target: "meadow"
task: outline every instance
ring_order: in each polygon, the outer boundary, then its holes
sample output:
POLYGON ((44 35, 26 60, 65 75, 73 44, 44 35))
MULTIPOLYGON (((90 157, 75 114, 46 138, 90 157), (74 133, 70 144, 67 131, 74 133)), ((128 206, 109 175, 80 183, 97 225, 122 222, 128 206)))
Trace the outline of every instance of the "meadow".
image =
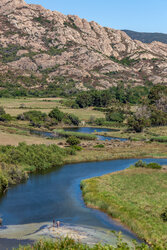
POLYGON ((95 119, 98 118, 103 118, 105 117, 104 113, 100 112, 101 111, 94 110, 90 107, 82 109, 82 113, 80 109, 76 109, 68 108, 67 106, 63 105, 63 102, 67 100, 64 98, 30 98, 24 97, 26 98, 1 98, 0 101, 0 106, 3 106, 6 112, 7 113, 13 116, 16 116, 24 112, 32 110, 39 110, 48 114, 53 108, 57 107, 62 111, 66 113, 74 114, 80 118, 82 120, 88 121, 92 115, 95 119))
POLYGON ((96 208, 108 213, 109 215, 118 220, 127 226, 141 238, 145 240, 149 244, 153 246, 160 246, 152 249, 166 249, 167 245, 167 223, 163 220, 161 215, 165 210, 167 206, 167 171, 163 170, 157 170, 140 168, 138 169, 130 169, 107 175, 82 181, 81 185, 83 193, 84 200, 88 207, 96 208))

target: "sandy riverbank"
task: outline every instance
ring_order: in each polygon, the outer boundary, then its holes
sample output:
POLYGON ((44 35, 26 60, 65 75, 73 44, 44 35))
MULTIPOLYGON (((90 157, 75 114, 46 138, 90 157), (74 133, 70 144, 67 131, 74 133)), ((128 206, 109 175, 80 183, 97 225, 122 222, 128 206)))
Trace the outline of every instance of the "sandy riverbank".
MULTIPOLYGON (((30 224, 20 225, 13 225, 5 226, 0 229, 0 245, 3 243, 4 250, 5 249, 9 247, 10 250, 10 245, 9 245, 11 240, 15 240, 17 246, 17 241, 25 241, 25 243, 29 241, 31 242, 36 241, 42 239, 52 239, 52 240, 63 237, 67 237, 75 239, 77 241, 91 245, 98 243, 98 242, 112 244, 112 245, 116 245, 117 238, 115 234, 109 230, 102 228, 98 228, 79 225, 75 225, 63 224, 58 228, 54 228, 51 222, 47 222, 45 223, 30 224)), ((127 242, 130 244, 130 239, 127 238, 123 240, 127 242)))

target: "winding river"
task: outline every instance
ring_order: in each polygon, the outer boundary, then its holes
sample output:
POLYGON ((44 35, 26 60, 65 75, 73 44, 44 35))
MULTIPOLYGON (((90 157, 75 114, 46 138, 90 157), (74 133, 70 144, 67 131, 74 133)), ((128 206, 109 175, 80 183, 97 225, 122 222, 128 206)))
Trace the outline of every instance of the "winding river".
MULTIPOLYGON (((133 239, 140 241, 133 233, 117 222, 113 220, 108 216, 100 211, 88 208, 84 204, 80 187, 81 180, 110 173, 117 171, 123 170, 136 162, 136 159, 129 159, 125 160, 117 160, 98 162, 71 164, 56 168, 46 172, 31 175, 27 182, 14 186, 8 190, 8 192, 0 198, 0 215, 3 219, 4 227, 0 228, 0 249, 12 248, 14 246, 18 246, 20 242, 18 239, 13 236, 13 232, 19 230, 19 232, 26 230, 27 225, 37 225, 42 228, 53 221, 53 219, 58 220, 65 225, 75 226, 75 228, 85 227, 86 232, 93 228, 94 234, 90 238, 97 235, 99 236, 98 241, 103 240, 101 232, 103 230, 113 230, 117 232, 122 232, 123 238, 129 241, 133 239), (12 242, 8 237, 8 232, 4 233, 6 229, 12 230, 12 242)), ((67 131, 72 131, 85 133, 102 132, 107 132, 111 131, 110 129, 84 127, 80 128, 76 128, 64 129, 67 131)), ((55 137, 54 133, 38 131, 33 131, 31 132, 46 137, 55 137)), ((146 162, 151 162, 153 161, 162 164, 167 165, 167 159, 145 159, 146 162)), ((99 140, 124 139, 101 136, 97 136, 99 140)), ((107 236, 107 242, 114 244, 114 240, 111 236, 107 236)), ((20 243, 24 243, 23 239, 20 243)), ((103 233, 107 235, 106 231, 103 233)))
MULTIPOLYGON (((83 163, 66 165, 44 173, 32 174, 27 182, 13 187, 0 199, 0 215, 3 219, 5 225, 14 225, 46 222, 51 221, 55 218, 56 220, 73 225, 78 225, 89 226, 97 228, 103 228, 111 230, 120 231, 126 238, 137 239, 135 235, 124 227, 103 213, 93 209, 87 208, 83 202, 82 195, 80 188, 80 181, 83 179, 101 175, 125 169, 138 160, 134 159, 129 159, 127 160, 116 160, 100 162, 83 163)), ((146 163, 153 161, 162 164, 167 164, 167 159, 145 159, 146 163)))
MULTIPOLYGON (((120 131, 116 129, 101 128, 97 127, 75 127, 73 128, 65 128, 64 131, 68 131, 84 133, 90 134, 96 132, 103 132, 120 131)), ((48 132, 42 131, 31 130, 30 133, 49 138, 55 138, 56 135, 52 132, 48 132)), ((119 139, 121 141, 125 141, 128 139, 122 138, 113 137, 109 136, 105 136, 97 135, 97 139, 101 141, 108 140, 115 140, 119 139)))

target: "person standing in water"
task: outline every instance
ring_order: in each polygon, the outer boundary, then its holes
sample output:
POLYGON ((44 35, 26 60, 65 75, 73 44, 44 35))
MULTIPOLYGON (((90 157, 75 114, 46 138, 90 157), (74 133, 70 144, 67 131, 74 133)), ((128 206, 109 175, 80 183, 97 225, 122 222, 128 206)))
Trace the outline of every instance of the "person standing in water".
POLYGON ((53 229, 55 229, 55 219, 53 219, 53 229))

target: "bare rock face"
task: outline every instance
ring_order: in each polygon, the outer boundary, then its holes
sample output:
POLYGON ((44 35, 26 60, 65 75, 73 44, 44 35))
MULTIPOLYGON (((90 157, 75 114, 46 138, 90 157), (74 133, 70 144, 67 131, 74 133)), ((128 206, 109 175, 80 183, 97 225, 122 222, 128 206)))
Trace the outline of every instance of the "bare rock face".
MULTIPOLYGON (((29 5, 23 0, 0 0, 0 73, 4 78, 5 73, 11 83, 14 79, 16 83, 19 76, 36 77, 33 88, 45 87, 50 84, 67 84, 70 80, 76 88, 85 90, 91 87, 98 89, 104 89, 117 85, 120 81, 129 86, 144 85, 147 81, 151 81, 155 84, 160 83, 167 84, 167 45, 159 42, 153 42, 150 44, 145 44, 140 41, 133 40, 124 32, 101 26, 94 21, 90 22, 77 16, 71 15, 66 16, 56 11, 51 11, 46 9, 39 5, 29 5)), ((26 85, 24 81, 19 80, 19 84, 26 85)))
POLYGON ((12 12, 17 8, 21 8, 27 5, 24 0, 1 0, 0 3, 0 15, 1 13, 4 14, 8 14, 12 12))

